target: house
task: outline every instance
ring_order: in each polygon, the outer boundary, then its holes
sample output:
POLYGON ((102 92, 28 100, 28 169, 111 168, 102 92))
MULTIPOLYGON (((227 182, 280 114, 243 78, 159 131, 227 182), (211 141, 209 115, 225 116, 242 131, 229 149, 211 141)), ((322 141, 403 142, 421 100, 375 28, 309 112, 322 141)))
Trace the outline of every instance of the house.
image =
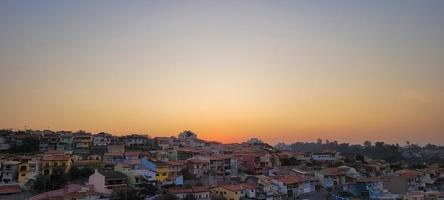
POLYGON ((180 171, 184 166, 184 164, 174 163, 169 163, 157 161, 151 161, 145 158, 143 158, 141 162, 142 162, 143 167, 144 166, 149 170, 148 175, 156 174, 154 175, 156 181, 163 185, 183 185, 183 177, 180 171))
POLYGON ((244 188, 245 188, 244 193, 245 191, 245 198, 250 199, 257 199, 256 191, 261 189, 260 188, 258 185, 255 185, 247 183, 240 183, 239 185, 244 188))
POLYGON ((132 134, 134 135, 129 135, 124 137, 124 143, 126 147, 142 147, 146 146, 148 140, 148 136, 146 135, 140 135, 132 134))
POLYGON ((256 195, 256 199, 264 199, 268 200, 277 199, 283 199, 287 198, 287 194, 285 190, 285 194, 284 192, 279 192, 279 191, 276 186, 275 183, 273 183, 271 178, 263 175, 257 175, 253 176, 249 176, 245 178, 244 183, 245 183, 256 186, 255 195, 256 195))
POLYGON ((140 152, 127 152, 125 158, 122 162, 116 164, 114 169, 117 171, 120 171, 124 173, 128 176, 128 183, 131 185, 135 185, 142 184, 144 180, 150 181, 154 181, 153 177, 155 177, 155 173, 154 172, 150 172, 149 167, 150 166, 152 170, 155 167, 152 165, 146 164, 151 161, 149 161, 145 158, 139 159, 140 152))
POLYGON ((340 154, 339 152, 331 151, 322 151, 324 152, 314 153, 312 155, 312 160, 324 162, 330 162, 338 160, 340 158, 340 154))
POLYGON ((364 164, 360 164, 357 166, 357 170, 363 174, 370 177, 386 176, 391 174, 393 172, 392 171, 389 164, 383 161, 377 160, 379 161, 373 160, 375 161, 369 161, 368 163, 364 164))
POLYGON ((338 170, 344 173, 346 177, 346 182, 351 182, 355 180, 359 179, 363 177, 364 176, 355 169, 355 168, 344 165, 337 167, 337 171, 338 170))
POLYGON ((112 143, 112 135, 107 133, 102 132, 92 136, 92 146, 106 146, 112 143))
POLYGON ((92 200, 97 199, 101 196, 91 188, 93 187, 91 186, 84 186, 76 184, 71 184, 64 186, 64 188, 56 190, 54 190, 39 194, 30 198, 30 200, 52 200, 56 199, 61 200, 92 200))
POLYGON ((1 177, 1 183, 5 184, 16 183, 17 183, 18 179, 18 167, 20 163, 19 161, 10 160, 6 160, 1 162, 1 169, 0 173, 1 177))
POLYGON ((205 175, 208 175, 209 166, 209 162, 208 160, 200 159, 189 159, 187 165, 187 167, 190 173, 191 173, 197 177, 201 177, 205 175))
POLYGON ((11 146, 10 143, 11 143, 10 138, 12 131, 6 130, 0 130, 0 152, 3 152, 8 151, 11 146))
POLYGON ((233 155, 212 155, 214 156, 202 157, 195 157, 198 159, 208 160, 209 162, 209 170, 211 174, 220 177, 226 177, 230 176, 237 175, 237 158, 232 156, 233 155))
POLYGON ((59 134, 59 138, 57 144, 57 150, 66 151, 71 151, 73 148, 73 137, 71 132, 63 132, 59 134))
POLYGON ((155 155, 155 159, 159 161, 166 162, 167 162, 171 159, 170 158, 169 152, 168 152, 165 150, 159 150, 154 153, 155 155))
POLYGON ((228 200, 237 200, 244 199, 246 196, 246 188, 241 185, 233 184, 229 184, 231 185, 224 185, 213 188, 210 191, 210 196, 214 198, 217 197, 222 197, 228 200))
POLYGON ((148 158, 147 157, 143 157, 141 160, 141 165, 145 168, 147 169, 146 174, 143 176, 149 181, 153 181, 157 179, 156 175, 157 169, 157 165, 152 161, 148 160, 148 158))
POLYGON ((78 157, 80 161, 81 160, 85 160, 88 159, 89 155, 90 157, 91 152, 89 148, 77 148, 73 150, 72 154, 78 157))
POLYGON ((114 152, 110 153, 105 153, 103 157, 103 161, 108 162, 114 164, 116 164, 123 161, 123 153, 117 152, 114 152))
POLYGON ((379 179, 375 178, 363 178, 348 184, 347 191, 348 191, 355 197, 363 199, 379 199, 383 191, 383 187, 382 183, 379 179))
POLYGON ((177 157, 175 158, 178 160, 184 160, 192 158, 199 155, 200 154, 200 150, 194 148, 186 147, 183 147, 175 149, 177 157))
POLYGON ((278 188, 280 194, 281 193, 287 194, 288 199, 289 198, 293 198, 305 193, 307 193, 315 191, 315 179, 309 178, 304 178, 300 176, 285 175, 283 176, 278 176, 271 179, 274 185, 278 188))
POLYGON ((315 173, 315 177, 320 183, 322 187, 329 188, 344 185, 346 182, 346 176, 344 172, 336 168, 325 168, 318 171, 316 171, 315 173))
POLYGON ((210 200, 210 197, 209 188, 204 186, 194 186, 190 188, 169 188, 168 191, 169 193, 174 194, 177 198, 182 199, 183 199, 188 196, 192 196, 197 200, 210 200))
POLYGON ((169 164, 164 162, 160 162, 158 161, 153 163, 156 165, 156 172, 155 170, 156 176, 156 180, 159 182, 164 182, 170 175, 170 169, 171 169, 169 164))
POLYGON ((266 175, 269 169, 273 168, 273 164, 271 161, 271 155, 267 153, 234 153, 236 154, 232 154, 237 157, 239 161, 240 162, 241 162, 243 166, 247 168, 252 174, 257 175, 266 175))
POLYGON ((186 169, 186 165, 187 161, 169 161, 168 163, 170 167, 170 175, 173 176, 181 175, 182 174, 182 170, 185 169, 186 169))
POLYGON ((425 183, 423 179, 423 178, 425 174, 421 172, 413 170, 401 170, 394 173, 396 174, 381 177, 381 179, 383 183, 383 187, 392 193, 397 194, 405 194, 409 192, 423 191, 425 188, 425 183))
POLYGON ((125 152, 124 155, 124 160, 136 160, 140 158, 141 154, 141 152, 139 151, 131 151, 129 152, 125 152))
POLYGON ((315 172, 311 170, 296 169, 294 168, 289 170, 291 171, 290 173, 291 175, 295 175, 305 178, 313 178, 314 180, 315 176, 315 172))
POLYGON ((51 150, 55 150, 57 149, 58 139, 59 139, 58 135, 52 132, 47 132, 49 133, 43 132, 39 142, 39 151, 41 152, 45 152, 51 150))
POLYGON ((170 137, 155 137, 154 140, 155 145, 161 148, 162 149, 166 149, 172 145, 173 141, 174 140, 170 137))
POLYGON ((121 154, 125 153, 125 148, 123 144, 111 144, 113 145, 108 145, 107 148, 106 152, 109 153, 121 153, 121 154))
POLYGON ((63 154, 55 153, 47 153, 43 155, 42 160, 41 174, 46 175, 51 175, 54 171, 56 169, 62 169, 65 173, 69 172, 70 169, 72 164, 71 156, 63 154))
POLYGON ((92 138, 91 133, 88 133, 80 131, 80 132, 75 133, 73 134, 73 138, 74 148, 77 149, 85 149, 85 148, 89 149, 91 146, 92 138))
POLYGON ((89 178, 89 185, 92 185, 95 192, 106 194, 111 194, 113 189, 119 187, 126 187, 128 183, 128 179, 126 175, 124 173, 116 171, 110 170, 98 170, 96 169, 94 173, 89 178))
POLYGON ((28 182, 29 180, 37 178, 36 177, 40 171, 40 165, 41 163, 39 158, 33 157, 31 160, 25 161, 19 164, 19 170, 18 181, 20 184, 24 184, 28 182))

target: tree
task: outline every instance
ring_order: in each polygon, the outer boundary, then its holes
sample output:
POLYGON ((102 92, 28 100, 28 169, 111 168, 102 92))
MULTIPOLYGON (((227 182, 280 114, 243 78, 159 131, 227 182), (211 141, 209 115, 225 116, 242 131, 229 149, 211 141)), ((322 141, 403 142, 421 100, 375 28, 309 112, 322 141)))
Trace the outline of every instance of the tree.
POLYGON ((367 148, 370 148, 372 144, 370 140, 369 142, 368 140, 364 142, 364 146, 367 148))
POLYGON ((59 189, 66 185, 68 181, 68 177, 64 174, 64 169, 60 167, 59 167, 52 169, 52 174, 50 175, 38 175, 33 183, 32 188, 35 191, 40 192, 44 192, 52 190, 59 189))
POLYGON ((111 200, 142 200, 144 199, 139 196, 138 196, 134 189, 131 187, 117 187, 119 188, 114 188, 111 194, 110 199, 111 200))
POLYGON ((158 189, 153 182, 151 182, 145 179, 144 178, 138 189, 138 191, 137 193, 139 197, 144 198, 147 196, 153 196, 158 193, 158 189))
POLYGON ((8 150, 10 154, 11 153, 27 153, 38 152, 39 150, 39 139, 30 137, 28 138, 24 138, 22 142, 22 145, 14 145, 8 150))
POLYGON ((75 166, 71 168, 69 172, 70 178, 71 181, 80 180, 84 180, 88 178, 88 177, 94 173, 94 169, 87 167, 79 169, 79 168, 75 166))

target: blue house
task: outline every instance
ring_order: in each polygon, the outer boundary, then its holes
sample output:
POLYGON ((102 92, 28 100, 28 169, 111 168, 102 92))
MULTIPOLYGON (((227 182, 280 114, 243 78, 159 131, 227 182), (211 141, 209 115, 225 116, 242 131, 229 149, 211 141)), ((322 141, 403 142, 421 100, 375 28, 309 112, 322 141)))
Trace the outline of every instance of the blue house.
POLYGON ((146 179, 152 181, 156 180, 156 174, 157 168, 156 164, 152 161, 151 161, 145 157, 144 156, 141 160, 141 165, 148 169, 148 175, 144 178, 148 178, 146 179))
POLYGON ((371 178, 367 178, 365 179, 361 179, 349 184, 348 187, 348 191, 354 196, 360 198, 373 199, 377 199, 380 197, 382 190, 382 183, 377 179, 371 178))

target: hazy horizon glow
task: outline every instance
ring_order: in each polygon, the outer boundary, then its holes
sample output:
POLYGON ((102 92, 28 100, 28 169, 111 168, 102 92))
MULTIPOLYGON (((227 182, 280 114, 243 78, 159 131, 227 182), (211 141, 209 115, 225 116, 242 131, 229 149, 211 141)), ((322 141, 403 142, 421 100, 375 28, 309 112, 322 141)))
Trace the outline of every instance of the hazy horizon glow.
POLYGON ((427 143, 444 144, 444 1, 274 1, 183 1, 0 1, 0 128, 30 128, 39 129, 104 131, 118 134, 145 133, 156 136, 176 135, 183 130, 192 130, 202 138, 227 142, 238 142, 255 136, 271 143, 314 140, 319 138, 357 143, 367 140, 380 140, 392 143, 403 143, 407 140, 423 144, 427 143))

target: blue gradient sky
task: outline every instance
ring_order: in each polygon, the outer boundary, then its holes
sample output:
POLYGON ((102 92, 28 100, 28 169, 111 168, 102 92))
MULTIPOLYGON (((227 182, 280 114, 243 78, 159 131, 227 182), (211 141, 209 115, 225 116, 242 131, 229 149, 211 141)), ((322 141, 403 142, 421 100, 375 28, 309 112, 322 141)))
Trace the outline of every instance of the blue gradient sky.
POLYGON ((146 132, 153 135, 176 135, 180 130, 191 129, 204 138, 227 142, 240 141, 255 136, 272 143, 280 141, 311 140, 325 138, 351 142, 360 142, 367 139, 402 143, 407 140, 420 143, 430 142, 444 144, 444 1, 231 1, 53 1, 0 1, 0 128, 21 128, 25 126, 38 129, 74 130, 107 131, 119 134, 146 132))

